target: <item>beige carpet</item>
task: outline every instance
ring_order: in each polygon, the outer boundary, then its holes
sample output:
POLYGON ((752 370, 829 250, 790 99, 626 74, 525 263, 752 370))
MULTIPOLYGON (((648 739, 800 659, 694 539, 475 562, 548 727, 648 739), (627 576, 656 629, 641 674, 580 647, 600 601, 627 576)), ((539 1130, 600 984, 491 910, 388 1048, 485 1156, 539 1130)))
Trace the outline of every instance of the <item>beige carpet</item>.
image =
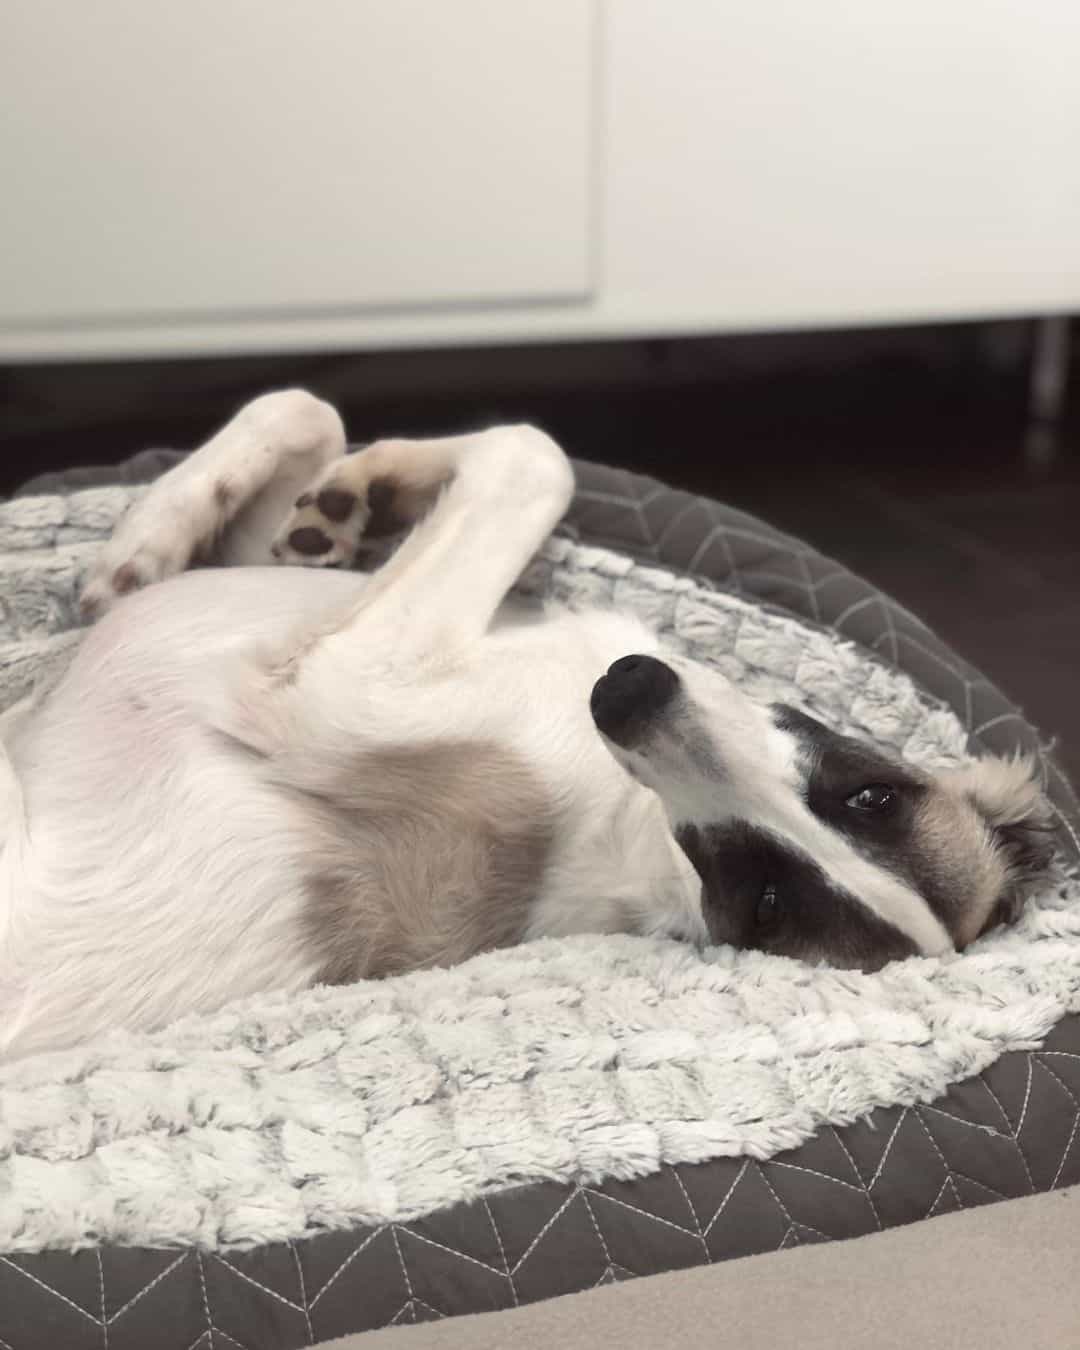
POLYGON ((906 1350, 1067 1350, 1080 1346, 1080 1186, 1067 1190, 973 1210, 855 1240, 809 1247, 642 1279, 508 1311, 378 1331, 325 1343, 339 1350, 583 1350, 589 1348, 707 1350, 836 1350, 841 1347, 906 1350))

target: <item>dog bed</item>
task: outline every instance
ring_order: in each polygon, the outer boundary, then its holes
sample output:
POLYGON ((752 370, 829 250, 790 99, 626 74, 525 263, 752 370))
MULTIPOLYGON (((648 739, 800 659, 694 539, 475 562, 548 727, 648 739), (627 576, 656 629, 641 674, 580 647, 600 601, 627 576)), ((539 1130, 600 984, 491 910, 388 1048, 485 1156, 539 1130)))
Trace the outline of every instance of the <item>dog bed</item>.
MULTIPOLYGON (((869 978, 720 950, 701 956, 675 944, 628 938, 549 941, 477 958, 457 970, 245 1003, 151 1037, 111 1036, 89 1048, 0 1069, 0 1341, 16 1346, 294 1346, 390 1323, 497 1308, 656 1271, 864 1232, 1080 1180, 1080 964, 1077 802, 1054 760, 1016 708, 912 616, 842 568, 751 517, 630 474, 579 464, 579 490, 563 531, 528 572, 527 590, 622 604, 763 694, 793 697, 838 726, 871 735, 922 762, 949 762, 968 750, 1025 748, 1037 756, 1060 823, 1058 872, 1020 926, 949 962, 910 961, 869 978)), ((35 482, 33 494, 0 507, 1 705, 60 672, 76 637, 73 601, 81 568, 140 482, 169 465, 161 454, 80 481, 35 482)))

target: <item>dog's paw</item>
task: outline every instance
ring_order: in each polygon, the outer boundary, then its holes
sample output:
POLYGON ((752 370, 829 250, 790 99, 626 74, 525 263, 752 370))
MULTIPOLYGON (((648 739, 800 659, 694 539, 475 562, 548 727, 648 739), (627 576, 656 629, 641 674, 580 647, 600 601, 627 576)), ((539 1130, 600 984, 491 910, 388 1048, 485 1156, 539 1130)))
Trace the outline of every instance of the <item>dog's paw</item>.
POLYGON ((314 487, 300 496, 272 546, 273 557, 286 564, 314 567, 349 566, 355 561, 370 518, 370 511, 366 491, 334 480, 340 476, 339 466, 334 465, 314 487))
POLYGON ((189 565, 199 548, 199 514, 186 492, 173 490, 167 493, 156 485, 131 507, 97 557, 84 578, 79 603, 83 621, 91 622, 99 618, 125 595, 180 573, 189 565))
POLYGON ((113 561, 99 560, 89 574, 80 594, 79 606, 83 620, 88 623, 97 620, 123 596, 167 575, 157 559, 150 555, 137 554, 113 565, 113 561))
POLYGON ((372 541, 385 541, 411 527, 427 512, 451 476, 456 441, 394 440, 379 441, 330 465, 299 498, 271 548, 276 558, 283 563, 319 567, 353 565, 363 552, 377 554, 383 545, 372 541))

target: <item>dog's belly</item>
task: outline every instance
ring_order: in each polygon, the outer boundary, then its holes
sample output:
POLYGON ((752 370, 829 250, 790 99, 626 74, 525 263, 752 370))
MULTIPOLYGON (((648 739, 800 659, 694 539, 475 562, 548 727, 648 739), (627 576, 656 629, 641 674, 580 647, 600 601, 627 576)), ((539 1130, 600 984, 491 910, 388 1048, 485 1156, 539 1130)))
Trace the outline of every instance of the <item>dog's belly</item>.
MULTIPOLYGON (((234 656, 262 643, 273 645, 362 592, 364 577, 295 569, 238 569, 190 573, 129 598, 88 634, 67 675, 40 712, 20 727, 10 748, 21 782, 30 827, 28 847, 4 857, 2 880, 10 924, 0 927, 0 1056, 71 1043, 109 1026, 156 1027, 188 1011, 210 1011, 232 998, 269 989, 300 989, 325 970, 325 955, 307 941, 311 820, 294 794, 254 770, 250 757, 214 728, 214 713, 233 695, 224 677, 234 656)), ((416 681, 356 688, 333 709, 336 726, 357 753, 454 741, 505 747, 524 758, 555 806, 554 843, 521 933, 526 936, 627 928, 690 929, 688 864, 675 858, 655 799, 630 783, 605 750, 590 722, 587 699, 592 683, 613 659, 656 642, 636 624, 613 615, 578 616, 510 604, 487 635, 440 673, 420 672, 416 681)), ((302 763, 308 747, 292 746, 302 763)))
POLYGON ((226 999, 268 987, 302 987, 316 968, 293 941, 299 880, 289 866, 290 823, 277 798, 201 726, 196 709, 214 694, 222 659, 231 651, 277 634, 364 583, 353 576, 234 569, 227 572, 193 572, 130 597, 88 632, 66 675, 40 710, 20 722, 8 745, 25 804, 29 835, 20 848, 10 842, 0 862, 0 1056, 63 1045, 115 1025, 154 1027, 185 1011, 214 1008, 226 999), (274 980, 258 976, 258 962, 273 961, 274 980))
POLYGON ((189 678, 213 677, 212 657, 253 641, 277 641, 305 622, 317 623, 320 616, 361 594, 368 579, 361 574, 336 571, 316 571, 299 568, 232 568, 189 571, 129 597, 89 631, 72 665, 71 678, 84 684, 97 683, 99 670, 109 678, 154 678, 159 670, 171 684, 179 671, 189 678))

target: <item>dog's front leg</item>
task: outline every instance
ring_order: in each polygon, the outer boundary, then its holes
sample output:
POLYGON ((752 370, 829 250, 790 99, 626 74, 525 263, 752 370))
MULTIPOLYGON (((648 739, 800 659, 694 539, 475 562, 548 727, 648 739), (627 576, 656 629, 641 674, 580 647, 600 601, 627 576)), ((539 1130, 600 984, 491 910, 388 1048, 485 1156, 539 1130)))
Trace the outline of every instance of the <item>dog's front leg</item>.
POLYGON ((345 438, 341 421, 334 408, 302 390, 288 390, 265 395, 250 402, 217 434, 149 488, 124 517, 94 563, 85 583, 82 599, 86 617, 96 617, 126 593, 183 571, 194 559, 212 560, 226 565, 273 563, 270 544, 301 490, 331 462, 344 456, 345 438))
MULTIPOLYGON (((385 659, 420 659, 468 643, 483 634, 511 587, 567 509, 573 490, 573 473, 566 455, 545 433, 528 426, 509 426, 447 439, 383 441, 332 466, 313 490, 311 502, 300 507, 306 523, 288 522, 277 545, 278 551, 294 551, 298 529, 323 529, 329 534, 340 521, 324 518, 317 526, 311 513, 329 500, 335 514, 351 520, 358 539, 376 495, 398 520, 421 517, 400 548, 374 576, 357 601, 304 643, 304 660, 348 661, 358 628, 363 627, 366 659, 375 650, 385 659)), ((319 564, 326 552, 300 555, 299 561, 319 564)))

